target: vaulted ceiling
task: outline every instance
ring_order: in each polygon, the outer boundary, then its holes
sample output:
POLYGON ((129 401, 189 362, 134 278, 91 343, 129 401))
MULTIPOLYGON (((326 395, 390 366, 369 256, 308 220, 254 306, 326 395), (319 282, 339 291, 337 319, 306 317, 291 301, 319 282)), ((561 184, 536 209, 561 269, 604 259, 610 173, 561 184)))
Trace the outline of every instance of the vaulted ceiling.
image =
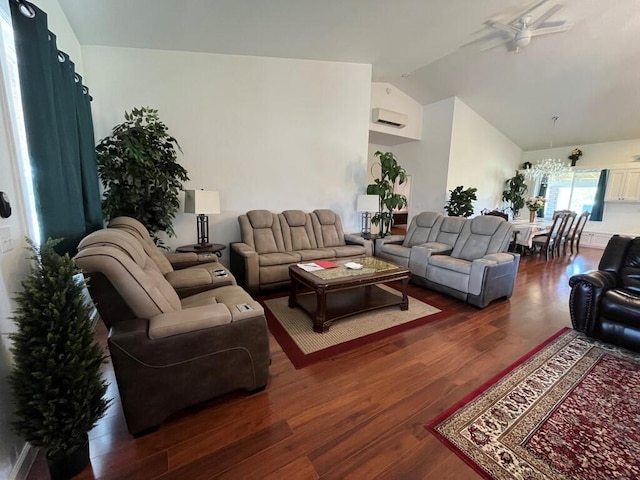
POLYGON ((640 138, 640 1, 632 0, 392 0, 58 0, 81 44, 322 60, 373 64, 373 81, 388 81, 424 105, 455 95, 526 151, 547 148, 552 140, 555 146, 578 146, 586 144, 640 138), (552 25, 565 20, 574 25, 569 31, 536 37, 516 54, 507 43, 483 52, 483 48, 502 34, 487 25, 487 19, 514 20, 529 8, 534 19, 557 2, 565 5, 545 22, 552 25), (552 116, 560 117, 554 129, 552 116))

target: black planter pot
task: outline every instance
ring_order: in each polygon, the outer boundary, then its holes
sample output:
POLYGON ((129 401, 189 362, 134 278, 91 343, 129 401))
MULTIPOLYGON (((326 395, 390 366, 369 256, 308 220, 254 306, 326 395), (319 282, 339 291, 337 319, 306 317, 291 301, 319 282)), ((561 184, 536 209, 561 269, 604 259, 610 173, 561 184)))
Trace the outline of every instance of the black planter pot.
POLYGON ((86 466, 89 462, 89 446, 88 437, 85 433, 85 439, 84 443, 66 454, 52 459, 47 452, 46 458, 52 480, 67 480, 80 473, 86 466))

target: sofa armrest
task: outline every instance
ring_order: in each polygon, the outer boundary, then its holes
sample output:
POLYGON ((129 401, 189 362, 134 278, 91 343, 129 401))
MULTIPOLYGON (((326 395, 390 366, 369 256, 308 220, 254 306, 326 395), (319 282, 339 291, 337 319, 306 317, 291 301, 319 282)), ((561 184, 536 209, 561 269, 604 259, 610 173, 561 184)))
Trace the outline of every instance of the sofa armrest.
POLYGON ((606 271, 595 270, 585 273, 572 276, 569 281, 571 289, 569 304, 572 324, 574 329, 591 336, 596 327, 599 314, 599 309, 600 301, 605 292, 616 286, 616 278, 614 273, 606 271))
POLYGON ((373 240, 363 238, 361 235, 356 234, 352 234, 344 233, 344 239, 346 244, 354 244, 361 245, 365 247, 365 255, 369 256, 373 256, 373 240))
POLYGON ((149 319, 148 337, 152 339, 159 339, 214 327, 231 322, 232 316, 228 308, 223 303, 190 308, 177 311, 164 313, 156 315, 149 319))
POLYGON ((420 277, 426 278, 426 273, 429 257, 433 254, 432 250, 423 245, 412 246, 409 259, 409 268, 412 275, 416 275, 420 277))
MULTIPOLYGON (((174 270, 178 270, 202 263, 205 261, 200 261, 198 255, 192 252, 185 253, 173 252, 165 253, 165 255, 171 264, 174 270)), ((206 262, 211 261, 207 259, 206 262)))
POLYGON ((491 276, 495 278, 506 275, 514 274, 517 269, 519 262, 519 254, 509 253, 499 253, 487 255, 472 261, 468 292, 473 295, 480 295, 483 289, 486 288, 486 282, 491 269, 491 276))
POLYGON ((375 243, 375 247, 376 251, 381 251, 382 247, 386 244, 400 244, 404 241, 405 237, 404 235, 391 235, 376 239, 375 243))
POLYGON ((252 294, 259 293, 260 288, 259 283, 259 255, 252 247, 245 243, 241 242, 231 243, 230 254, 230 258, 231 270, 237 281, 241 286, 245 287, 248 292, 252 294))

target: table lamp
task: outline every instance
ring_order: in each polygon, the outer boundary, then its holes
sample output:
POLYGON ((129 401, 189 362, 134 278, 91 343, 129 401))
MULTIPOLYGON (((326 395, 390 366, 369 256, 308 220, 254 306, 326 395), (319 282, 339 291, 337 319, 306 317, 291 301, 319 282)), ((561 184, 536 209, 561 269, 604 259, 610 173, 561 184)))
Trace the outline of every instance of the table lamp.
POLYGON ((371 212, 377 212, 379 209, 379 195, 358 195, 357 200, 357 211, 362 213, 361 234, 363 238, 368 239, 371 235, 371 212))
POLYGON ((208 214, 216 214, 220 213, 219 192, 215 191, 197 190, 185 190, 185 205, 184 209, 185 213, 195 213, 197 216, 197 230, 198 244, 193 247, 197 248, 206 248, 210 246, 209 239, 209 235, 208 214))

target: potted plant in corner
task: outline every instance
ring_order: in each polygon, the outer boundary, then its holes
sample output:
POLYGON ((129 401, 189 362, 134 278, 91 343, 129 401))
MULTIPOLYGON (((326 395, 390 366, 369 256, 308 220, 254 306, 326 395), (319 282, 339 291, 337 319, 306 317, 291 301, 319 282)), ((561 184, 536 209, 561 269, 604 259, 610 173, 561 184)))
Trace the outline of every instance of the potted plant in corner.
POLYGON ((102 349, 95 339, 93 325, 90 319, 91 308, 83 295, 84 281, 78 279, 78 270, 69 255, 60 256, 53 250, 58 241, 49 240, 38 249, 30 240, 33 264, 30 272, 22 282, 23 290, 16 295, 17 308, 14 319, 18 330, 11 335, 14 366, 9 378, 16 406, 13 428, 34 447, 44 447, 52 479, 67 479, 82 471, 89 461, 88 433, 104 414, 110 402, 105 397, 107 383, 102 379, 100 368, 105 359, 102 349))
POLYGON ((403 184, 406 180, 406 170, 398 164, 397 159, 392 152, 385 152, 377 151, 374 155, 379 158, 379 163, 381 170, 380 178, 374 179, 374 183, 368 185, 366 192, 371 195, 378 195, 379 199, 379 211, 372 217, 371 222, 375 225, 379 225, 379 234, 382 238, 390 233, 393 222, 393 210, 404 208, 407 204, 406 196, 394 192, 397 184, 403 184))
POLYGON ((525 175, 516 171, 515 175, 506 181, 507 189, 502 192, 502 200, 509 203, 509 207, 512 213, 514 219, 518 217, 520 211, 525 205, 525 200, 524 195, 527 190, 527 186, 525 182, 525 175))
POLYGON ((133 108, 130 114, 125 112, 125 122, 114 127, 111 135, 101 140, 96 147, 98 173, 104 189, 102 208, 106 221, 118 216, 129 216, 138 220, 146 226, 157 244, 161 244, 156 233, 163 231, 170 236, 176 235, 171 224, 179 208, 179 193, 182 188, 182 182, 189 180, 187 171, 177 163, 177 150, 181 150, 176 139, 169 135, 167 126, 159 120, 158 111, 150 108, 133 108))
POLYGON ((463 186, 459 186, 450 191, 450 198, 444 208, 449 216, 455 216, 470 217, 474 212, 472 201, 478 200, 476 194, 478 188, 470 187, 465 190, 463 186))

